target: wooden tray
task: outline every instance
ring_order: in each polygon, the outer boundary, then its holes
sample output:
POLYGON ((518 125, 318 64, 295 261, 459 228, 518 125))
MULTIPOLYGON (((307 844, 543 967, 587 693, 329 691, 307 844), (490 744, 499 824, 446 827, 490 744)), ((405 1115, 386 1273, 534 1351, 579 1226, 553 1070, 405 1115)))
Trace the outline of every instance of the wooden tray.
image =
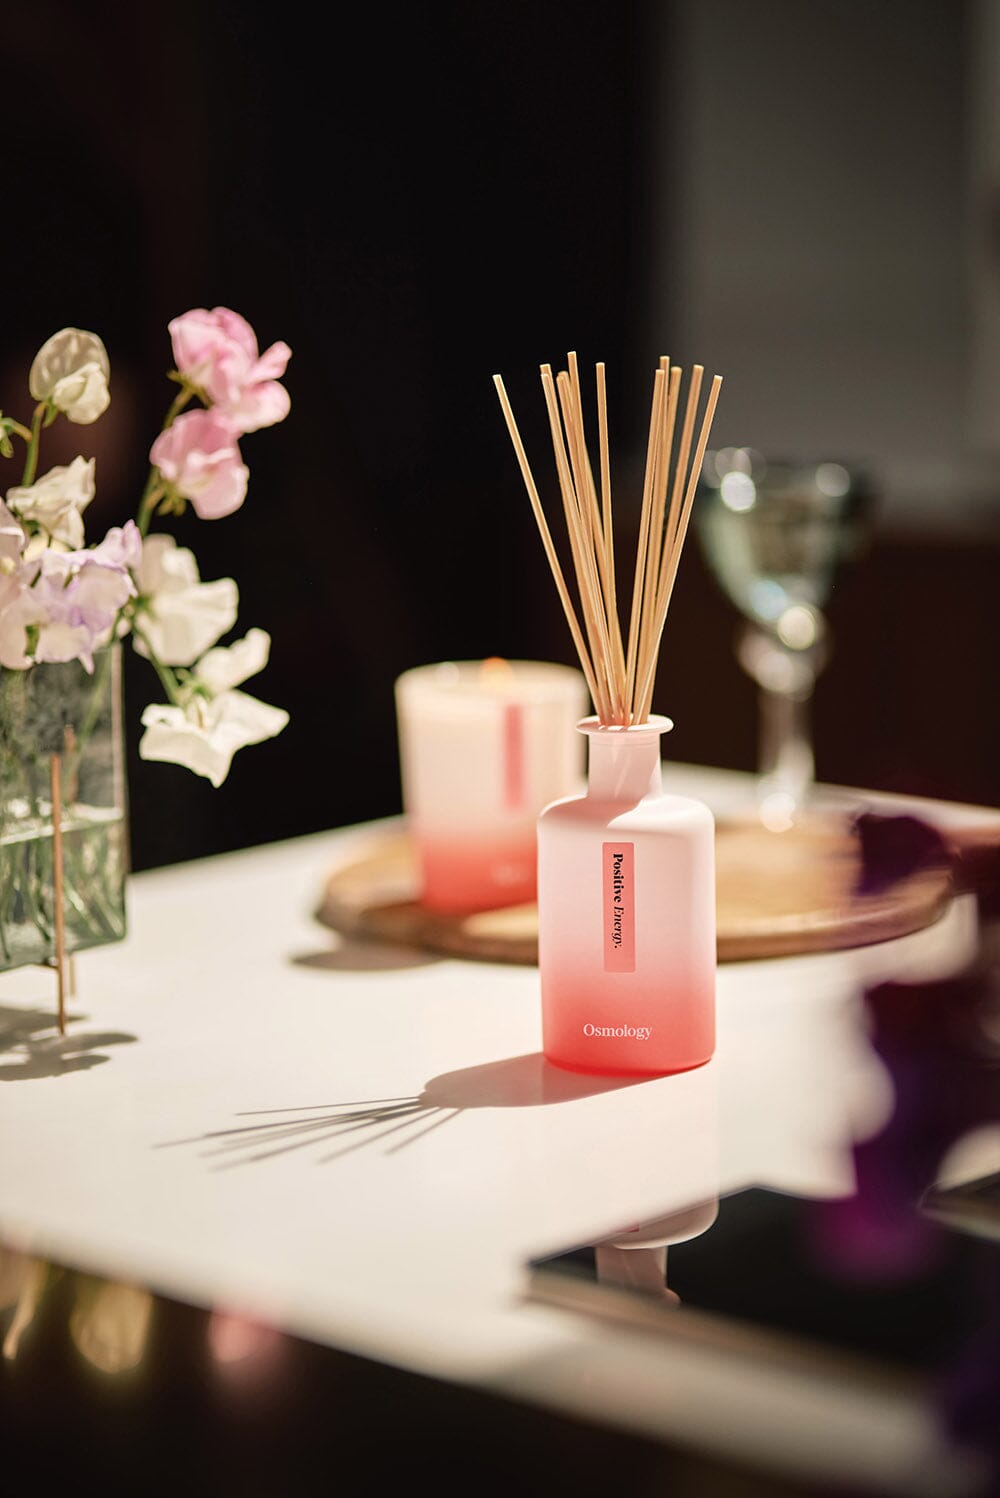
MULTIPOLYGON (((789 831, 773 834, 756 823, 720 820, 716 826, 718 958, 721 962, 853 947, 898 937, 928 926, 945 913, 953 893, 953 875, 945 868, 925 871, 905 879, 879 895, 860 897, 852 893, 861 860, 856 840, 840 819, 818 817, 789 831)), ((344 935, 399 944, 465 958, 530 965, 537 963, 537 906, 532 904, 449 918, 424 910, 417 899, 418 873, 413 848, 404 829, 377 831, 348 861, 330 871, 316 916, 321 923, 344 935)))

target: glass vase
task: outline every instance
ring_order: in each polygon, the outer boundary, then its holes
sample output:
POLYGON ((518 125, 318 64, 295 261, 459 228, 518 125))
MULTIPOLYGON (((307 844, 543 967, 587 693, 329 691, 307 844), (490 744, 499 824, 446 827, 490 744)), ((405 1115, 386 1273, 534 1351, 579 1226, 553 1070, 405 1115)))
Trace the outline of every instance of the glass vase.
POLYGON ((94 653, 92 674, 78 661, 38 664, 23 670, 0 669, 0 971, 31 964, 52 965, 58 960, 58 934, 62 926, 64 955, 122 940, 127 932, 125 891, 129 856, 123 722, 121 645, 116 643, 94 653), (53 799, 60 803, 61 872, 57 867, 53 799), (61 922, 55 892, 61 883, 61 922), (57 777, 53 779, 53 756, 58 756, 57 777))
POLYGON ((602 725, 593 717, 577 725, 589 738, 588 784, 585 793, 554 802, 541 813, 538 824, 538 952, 541 987, 543 1053, 550 1062, 571 1070, 607 1074, 663 1074, 690 1069, 709 1060, 715 1049, 715 994, 717 959, 714 818, 708 806, 694 798, 663 792, 659 736, 672 726, 668 719, 656 716, 630 727, 602 725))

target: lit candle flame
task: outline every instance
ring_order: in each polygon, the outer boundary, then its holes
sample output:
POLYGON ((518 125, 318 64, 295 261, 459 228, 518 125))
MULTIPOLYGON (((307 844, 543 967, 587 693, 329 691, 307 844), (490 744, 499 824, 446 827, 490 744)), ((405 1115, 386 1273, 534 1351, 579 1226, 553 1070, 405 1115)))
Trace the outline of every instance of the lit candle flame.
POLYGON ((502 686, 511 681, 514 675, 513 669, 507 660, 498 656, 492 656, 483 660, 480 667, 480 674, 482 682, 487 685, 502 686))

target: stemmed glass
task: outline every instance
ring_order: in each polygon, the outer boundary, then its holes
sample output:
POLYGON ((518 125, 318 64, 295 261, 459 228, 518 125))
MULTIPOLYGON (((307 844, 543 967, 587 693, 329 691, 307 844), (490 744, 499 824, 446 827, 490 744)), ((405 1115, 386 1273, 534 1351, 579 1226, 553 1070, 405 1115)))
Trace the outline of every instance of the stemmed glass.
POLYGON ((826 611, 832 589, 844 566, 859 555, 867 538, 872 493, 861 475, 836 462, 801 464, 768 461, 752 448, 728 448, 706 454, 693 513, 702 552, 721 590, 743 616, 735 647, 737 660, 758 687, 757 810, 765 827, 783 831, 802 819, 813 798, 815 773, 810 707, 817 678, 829 660, 830 634, 826 611))

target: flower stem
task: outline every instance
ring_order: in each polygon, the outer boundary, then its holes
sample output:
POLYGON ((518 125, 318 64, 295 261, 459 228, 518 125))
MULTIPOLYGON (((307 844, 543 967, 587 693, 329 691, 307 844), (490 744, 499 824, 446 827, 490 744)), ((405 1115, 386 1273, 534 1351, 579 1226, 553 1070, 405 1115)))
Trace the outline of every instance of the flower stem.
POLYGON ((167 491, 167 487, 160 479, 159 470, 154 467, 150 472, 140 503, 137 519, 137 527, 142 537, 146 536, 152 516, 159 501, 167 491))
POLYGON ((29 487, 34 481, 37 468, 41 425, 46 412, 48 403, 43 401, 38 403, 33 414, 31 429, 28 435, 28 441, 22 480, 22 487, 29 487))
POLYGON ((196 387, 185 381, 172 402, 164 418, 161 431, 168 429, 176 418, 197 392, 196 387))
POLYGON ((140 639, 150 662, 157 674, 171 704, 176 705, 181 705, 181 690, 174 673, 158 659, 148 640, 137 623, 133 620, 132 631, 140 639))
MULTIPOLYGON (((137 526, 141 535, 145 538, 157 503, 167 492, 167 488, 157 467, 151 466, 139 504, 137 519, 137 526)), ((185 381, 167 411, 161 427, 161 432, 167 430, 184 408, 198 392, 196 387, 185 381)))

